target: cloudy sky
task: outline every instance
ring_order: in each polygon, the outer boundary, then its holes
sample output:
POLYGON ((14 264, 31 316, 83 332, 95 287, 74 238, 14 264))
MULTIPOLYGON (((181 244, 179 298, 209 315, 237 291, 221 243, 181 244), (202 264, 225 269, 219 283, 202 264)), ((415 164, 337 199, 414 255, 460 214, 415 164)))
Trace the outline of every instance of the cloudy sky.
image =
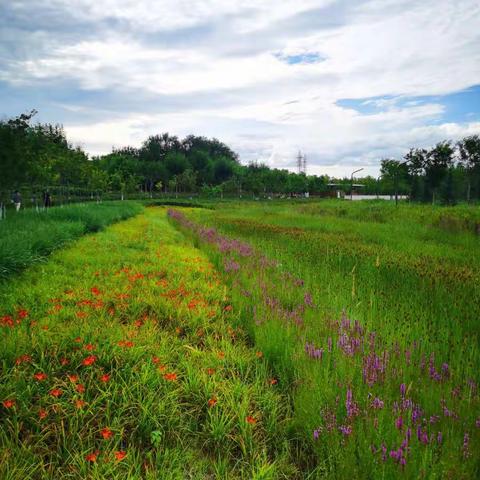
POLYGON ((5 118, 34 108, 39 111, 38 120, 64 124, 69 139, 92 154, 107 153, 113 146, 140 145, 148 135, 166 131, 181 136, 191 133, 216 137, 230 144, 240 155, 242 162, 259 160, 280 168, 294 168, 296 151, 301 148, 307 155, 309 173, 348 175, 353 168, 365 167, 365 173, 376 173, 380 159, 387 156, 401 157, 410 146, 428 146, 444 138, 458 139, 467 134, 480 133, 480 3, 476 0, 64 0, 0 0, 0 115, 5 118))

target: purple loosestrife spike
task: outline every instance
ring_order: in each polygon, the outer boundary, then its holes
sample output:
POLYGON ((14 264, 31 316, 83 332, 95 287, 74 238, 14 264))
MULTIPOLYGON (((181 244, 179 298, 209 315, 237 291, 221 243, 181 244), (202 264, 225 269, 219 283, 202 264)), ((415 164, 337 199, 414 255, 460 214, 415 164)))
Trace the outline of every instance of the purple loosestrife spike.
POLYGON ((320 433, 318 429, 315 429, 313 432, 313 436, 314 440, 318 440, 319 438, 319 433, 320 433))
POLYGON ((430 417, 430 424, 434 424, 439 421, 440 417, 437 415, 433 415, 431 416, 430 417))
POLYGON ((468 433, 469 432, 465 432, 463 442, 463 448, 462 446, 463 456, 466 458, 470 456, 470 451, 469 447, 470 437, 468 433))
POLYGON ((405 397, 406 390, 406 386, 405 383, 402 383, 400 386, 400 392, 402 397, 405 397))
POLYGON ((398 430, 402 430, 403 426, 403 419, 400 415, 395 421, 395 426, 398 430))
POLYGON ((352 427, 347 425, 343 425, 339 427, 339 429, 343 435, 347 437, 347 436, 351 435, 352 431, 352 427))
POLYGON ((443 439, 442 433, 440 430, 437 434, 437 443, 440 444, 441 444, 443 439))
POLYGON ((312 297, 310 293, 308 292, 307 291, 304 295, 304 302, 307 306, 312 307, 314 306, 312 297))

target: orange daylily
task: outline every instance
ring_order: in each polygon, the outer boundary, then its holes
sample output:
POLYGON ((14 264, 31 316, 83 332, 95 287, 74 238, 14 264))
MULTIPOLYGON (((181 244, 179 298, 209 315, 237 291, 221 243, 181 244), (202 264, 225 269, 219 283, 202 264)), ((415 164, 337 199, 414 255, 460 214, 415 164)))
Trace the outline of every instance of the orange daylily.
POLYGON ((124 451, 119 451, 115 452, 116 461, 120 461, 123 460, 126 456, 126 452, 124 451))
POLYGON ((107 427, 106 427, 102 429, 100 433, 103 438, 103 439, 107 440, 111 438, 113 436, 113 432, 107 427))

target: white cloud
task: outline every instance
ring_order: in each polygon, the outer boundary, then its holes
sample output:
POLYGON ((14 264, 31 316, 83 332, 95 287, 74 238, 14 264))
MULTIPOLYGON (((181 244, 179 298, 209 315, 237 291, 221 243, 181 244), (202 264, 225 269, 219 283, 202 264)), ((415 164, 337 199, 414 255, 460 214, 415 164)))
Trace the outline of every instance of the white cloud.
MULTIPOLYGON (((93 153, 107 152, 112 145, 139 144, 148 134, 167 130, 180 135, 191 133, 213 135, 231 143, 245 160, 258 158, 280 167, 293 165, 293 156, 299 147, 308 152, 312 171, 328 170, 346 174, 351 165, 366 164, 374 172, 380 156, 399 155, 410 146, 478 130, 475 116, 461 124, 453 124, 441 116, 446 112, 440 101, 429 103, 412 100, 399 104, 395 96, 405 97, 449 94, 480 83, 480 6, 476 0, 404 0, 400 1, 292 0, 285 1, 169 0, 45 0, 43 7, 47 22, 60 21, 50 35, 31 27, 10 25, 10 29, 24 30, 26 45, 35 39, 36 49, 16 56, 0 55, 0 79, 20 89, 41 82, 63 82, 71 85, 73 99, 61 98, 71 111, 84 108, 80 93, 102 89, 118 99, 117 106, 103 105, 100 97, 87 123, 65 121, 67 133, 93 153), (337 100, 351 97, 377 109, 378 113, 367 115, 336 105, 337 100), (322 61, 289 65, 285 60, 289 55, 317 54, 322 61), (122 95, 129 95, 128 106, 138 96, 136 107, 122 109, 122 95), (72 33, 62 30, 59 15, 72 27, 72 33), (171 104, 166 112, 162 106, 167 95, 171 104), (153 112, 156 101, 162 113, 153 112), (105 118, 109 108, 113 110, 111 118, 105 118), (142 110, 141 98, 149 99, 142 110)), ((19 19, 28 14, 34 0, 14 0, 10 5, 10 15, 19 19)))

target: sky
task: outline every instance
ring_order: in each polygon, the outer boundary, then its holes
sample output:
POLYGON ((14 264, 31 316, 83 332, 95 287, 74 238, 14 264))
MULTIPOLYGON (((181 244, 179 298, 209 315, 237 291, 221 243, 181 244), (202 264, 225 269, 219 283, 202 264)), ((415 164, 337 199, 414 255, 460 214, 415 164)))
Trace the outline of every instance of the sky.
POLYGON ((69 140, 93 155, 108 153, 113 147, 140 146, 149 135, 166 132, 182 137, 191 134, 217 137, 239 153, 241 162, 259 161, 278 168, 295 169, 295 157, 299 149, 307 155, 308 173, 348 177, 353 169, 364 168, 363 174, 377 175, 381 158, 400 158, 412 147, 428 147, 444 139, 456 140, 480 131, 480 4, 477 0, 53 0, 0 0, 0 117, 7 118, 36 108, 38 121, 63 124, 69 140))

